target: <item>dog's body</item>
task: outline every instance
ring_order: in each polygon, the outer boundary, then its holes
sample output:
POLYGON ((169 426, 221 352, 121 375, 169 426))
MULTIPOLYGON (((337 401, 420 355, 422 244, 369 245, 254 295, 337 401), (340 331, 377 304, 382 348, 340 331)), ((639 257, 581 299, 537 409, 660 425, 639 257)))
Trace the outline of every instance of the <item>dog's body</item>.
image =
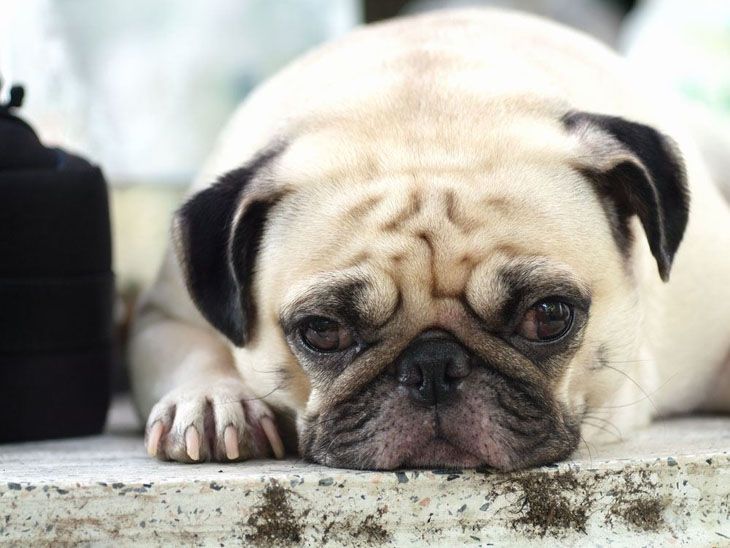
POLYGON ((181 461, 240 459, 283 452, 272 417, 292 440, 295 421, 302 455, 324 464, 373 468, 413 465, 487 465, 508 469, 564 458, 582 437, 588 441, 624 436, 653 417, 702 409, 730 411, 730 213, 692 144, 675 124, 674 107, 638 81, 616 55, 579 33, 530 17, 505 12, 472 10, 432 14, 366 28, 308 55, 259 88, 239 110, 176 220, 177 257, 169 252, 156 283, 143 301, 132 342, 133 389, 142 414, 147 415, 150 454, 181 461), (688 223, 686 181, 692 198, 688 223))

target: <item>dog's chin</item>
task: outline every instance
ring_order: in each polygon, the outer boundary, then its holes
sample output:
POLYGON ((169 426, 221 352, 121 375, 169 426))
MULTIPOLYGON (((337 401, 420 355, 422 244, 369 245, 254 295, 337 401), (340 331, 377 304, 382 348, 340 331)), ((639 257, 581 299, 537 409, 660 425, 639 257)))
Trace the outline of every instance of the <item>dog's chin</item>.
POLYGON ((391 470, 401 468, 473 468, 485 466, 505 471, 514 469, 520 460, 508 444, 504 443, 505 433, 488 419, 476 422, 458 407, 437 412, 411 409, 411 413, 401 415, 400 420, 381 429, 374 436, 369 436, 361 443, 349 444, 341 450, 336 442, 323 445, 328 449, 324 454, 317 452, 307 456, 312 460, 329 466, 376 470, 391 470))
POLYGON ((454 445, 445 439, 441 438, 437 438, 413 448, 413 452, 400 464, 400 467, 409 468, 475 468, 485 464, 484 459, 478 456, 472 454, 454 445))
POLYGON ((413 424, 406 435, 393 433, 400 440, 389 441, 385 438, 376 443, 372 468, 383 469, 412 468, 473 468, 485 466, 501 470, 509 470, 514 468, 515 459, 506 447, 496 442, 490 432, 477 428, 464 428, 465 423, 449 428, 438 427, 438 420, 424 422, 419 427, 413 424))
POLYGON ((341 453, 335 451, 315 460, 328 466, 377 470, 392 470, 402 468, 419 468, 423 469, 444 468, 467 468, 488 467, 504 471, 514 470, 517 459, 503 446, 495 442, 492 437, 484 432, 462 432, 462 428, 450 429, 441 429, 436 426, 437 421, 424 421, 417 425, 409 421, 409 427, 403 430, 382 432, 368 443, 341 453))

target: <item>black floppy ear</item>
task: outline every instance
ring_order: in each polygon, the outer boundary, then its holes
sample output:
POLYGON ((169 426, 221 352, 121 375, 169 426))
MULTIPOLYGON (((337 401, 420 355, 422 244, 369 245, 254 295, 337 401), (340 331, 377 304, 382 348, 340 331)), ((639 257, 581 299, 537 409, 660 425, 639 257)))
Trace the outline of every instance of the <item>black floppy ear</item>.
POLYGON ((227 173, 211 186, 191 197, 176 213, 173 226, 175 248, 191 298, 204 317, 237 346, 244 346, 250 339, 256 311, 252 292, 253 270, 268 211, 278 198, 277 193, 251 189, 251 181, 261 167, 262 159, 250 165, 227 173))
POLYGON ((627 248, 631 237, 627 220, 634 215, 638 216, 646 234, 651 251, 656 260, 661 279, 667 282, 674 256, 680 244, 687 224, 689 211, 689 196, 683 160, 673 141, 649 126, 629 121, 622 118, 582 112, 571 112, 562 119, 569 131, 577 133, 588 149, 588 155, 579 169, 595 183, 600 194, 608 198, 613 210, 610 216, 620 248, 627 248))

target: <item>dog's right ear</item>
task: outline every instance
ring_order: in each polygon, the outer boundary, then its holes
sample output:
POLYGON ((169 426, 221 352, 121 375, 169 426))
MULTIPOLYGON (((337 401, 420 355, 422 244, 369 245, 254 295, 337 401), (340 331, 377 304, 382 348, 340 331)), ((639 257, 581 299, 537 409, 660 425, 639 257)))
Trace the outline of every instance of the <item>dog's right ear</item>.
POLYGON ((256 309, 252 292, 253 271, 268 212, 282 194, 262 184, 251 184, 261 170, 271 159, 271 155, 267 155, 242 168, 227 173, 211 186, 191 197, 176 213, 173 224, 173 241, 188 291, 193 301, 207 321, 236 345, 243 346, 250 340, 255 321, 256 309))

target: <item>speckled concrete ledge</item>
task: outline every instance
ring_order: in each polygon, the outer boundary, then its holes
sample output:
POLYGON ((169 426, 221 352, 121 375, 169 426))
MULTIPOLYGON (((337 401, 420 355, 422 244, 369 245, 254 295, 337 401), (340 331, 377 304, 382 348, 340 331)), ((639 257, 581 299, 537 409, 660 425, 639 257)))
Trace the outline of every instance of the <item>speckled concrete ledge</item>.
POLYGON ((730 546, 730 418, 692 418, 656 424, 629 443, 617 444, 559 465, 510 475, 479 471, 413 471, 370 473, 330 469, 293 461, 216 465, 180 465, 155 462, 145 456, 139 435, 114 426, 113 433, 87 439, 0 446, 0 544, 87 543, 91 544, 280 545, 431 545, 656 546, 684 543, 694 546, 730 546))

